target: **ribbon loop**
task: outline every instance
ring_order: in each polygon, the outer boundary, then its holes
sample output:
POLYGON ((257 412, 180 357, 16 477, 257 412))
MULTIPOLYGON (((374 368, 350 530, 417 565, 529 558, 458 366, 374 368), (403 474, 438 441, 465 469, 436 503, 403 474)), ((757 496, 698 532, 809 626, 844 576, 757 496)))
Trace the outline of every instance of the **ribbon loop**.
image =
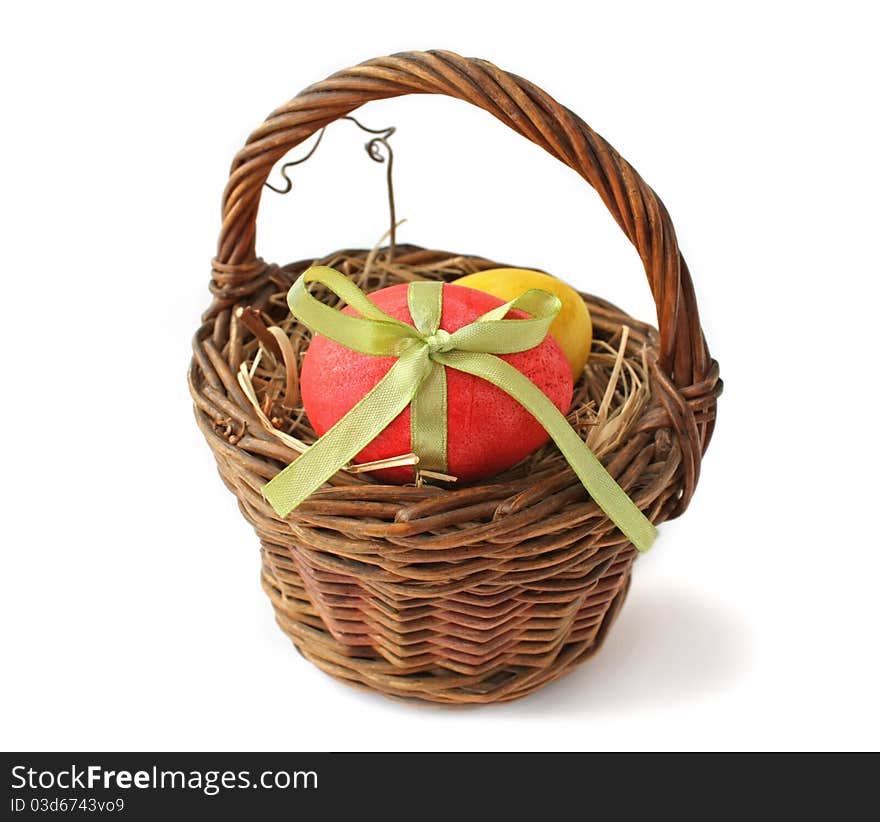
POLYGON ((358 287, 339 272, 328 267, 312 267, 290 289, 287 300, 292 314, 311 330, 362 354, 398 357, 386 375, 356 405, 302 455, 263 487, 263 494, 280 517, 284 517, 367 446, 409 404, 411 408, 411 445, 422 469, 447 472, 447 423, 446 368, 453 368, 488 381, 515 399, 544 427, 597 505, 641 552, 648 549, 657 535, 653 525, 610 475, 555 406, 526 376, 496 355, 524 351, 541 344, 561 307, 559 297, 534 288, 452 333, 441 328, 443 284, 439 282, 413 282, 408 285, 408 305, 414 326, 383 313, 358 287), (357 318, 326 305, 309 293, 307 285, 314 282, 325 286, 361 315, 357 318), (532 315, 524 319, 504 319, 512 309, 532 315))
POLYGON ((360 353, 377 356, 400 356, 420 335, 415 328, 390 316, 369 300, 359 288, 340 272, 325 266, 309 268, 288 291, 288 305, 292 314, 304 325, 336 342, 360 353), (308 292, 307 285, 314 282, 323 285, 363 316, 355 317, 344 313, 321 302, 308 292))
POLYGON ((549 332, 549 328, 563 306, 557 296, 539 289, 530 289, 518 297, 484 314, 472 323, 457 330, 452 336, 452 349, 480 353, 506 354, 515 353, 533 348, 540 344, 549 332), (532 315, 529 319, 503 319, 511 310, 520 310, 532 315))

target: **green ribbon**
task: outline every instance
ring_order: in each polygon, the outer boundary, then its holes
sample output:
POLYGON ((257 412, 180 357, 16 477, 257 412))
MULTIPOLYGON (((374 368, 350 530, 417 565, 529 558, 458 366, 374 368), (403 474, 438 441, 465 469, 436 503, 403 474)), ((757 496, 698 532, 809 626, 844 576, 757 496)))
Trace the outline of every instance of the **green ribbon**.
POLYGON ((517 298, 486 313, 451 334, 439 328, 442 310, 442 282, 412 282, 407 289, 408 304, 414 326, 393 318, 374 304, 358 287, 338 271, 323 265, 309 268, 288 291, 288 302, 292 315, 308 328, 350 349, 368 355, 398 358, 389 371, 356 405, 304 453, 263 487, 263 495, 282 519, 351 460, 410 404, 411 408, 411 446, 423 469, 446 472, 447 448, 446 368, 453 368, 488 381, 511 396, 542 424, 594 501, 641 552, 648 549, 656 537, 656 529, 609 474, 548 397, 517 369, 495 355, 529 350, 542 342, 562 305, 558 297, 540 289, 530 289, 517 298), (321 283, 361 315, 350 316, 319 301, 308 292, 309 283, 321 283), (514 308, 532 316, 525 319, 503 319, 514 308))

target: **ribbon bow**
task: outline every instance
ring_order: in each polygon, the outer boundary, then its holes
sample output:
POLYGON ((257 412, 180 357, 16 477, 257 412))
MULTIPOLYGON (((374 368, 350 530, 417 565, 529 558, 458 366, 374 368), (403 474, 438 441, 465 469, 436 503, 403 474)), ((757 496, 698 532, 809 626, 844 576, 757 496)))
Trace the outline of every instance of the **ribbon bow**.
POLYGON ((264 496, 279 516, 285 517, 372 441, 407 405, 411 405, 411 446, 422 467, 441 472, 446 470, 447 433, 446 368, 453 368, 491 382, 519 402, 547 431, 594 501, 640 551, 647 551, 657 534, 653 525, 614 480, 551 401, 517 369, 495 355, 520 352, 541 344, 561 307, 560 299, 546 291, 532 289, 452 333, 439 328, 442 310, 442 282, 411 282, 407 290, 408 305, 414 326, 396 319, 378 308, 356 285, 335 269, 319 266, 308 269, 288 291, 288 304, 294 317, 308 328, 352 350, 368 355, 398 358, 386 375, 314 444, 263 488, 264 496), (320 282, 362 316, 351 316, 324 304, 308 293, 308 283, 320 282), (519 309, 532 316, 526 319, 504 320, 511 309, 519 309))

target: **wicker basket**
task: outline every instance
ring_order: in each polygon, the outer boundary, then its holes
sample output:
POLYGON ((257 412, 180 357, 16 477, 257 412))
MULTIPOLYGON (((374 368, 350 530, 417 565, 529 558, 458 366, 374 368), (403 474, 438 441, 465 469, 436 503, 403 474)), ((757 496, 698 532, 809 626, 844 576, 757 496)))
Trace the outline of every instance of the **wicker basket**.
MULTIPOLYGON (((660 333, 597 298, 586 296, 599 346, 620 342, 624 325, 623 357, 644 373, 649 397, 600 460, 655 524, 683 513, 692 496, 713 427, 721 382, 701 331, 692 283, 665 207, 629 164, 582 120, 530 83, 484 62, 444 52, 403 53, 370 61, 311 86, 273 114, 253 133, 234 161, 223 201, 223 220, 211 286, 215 298, 196 334, 189 378, 198 422, 213 451, 222 477, 262 541, 262 583, 272 602, 278 623, 307 659, 337 678, 389 694, 447 703, 490 702, 520 698, 596 653, 626 596, 636 550, 598 509, 552 444, 490 482, 457 489, 381 485, 365 475, 341 471, 284 521, 276 517, 259 489, 298 455, 271 432, 235 378, 241 364, 254 355, 259 342, 242 319, 242 307, 250 307, 274 324, 290 323, 283 294, 313 259, 282 267, 265 263, 255 252, 255 224, 264 182, 278 160, 313 133, 371 100, 413 93, 443 94, 476 104, 572 168, 594 187, 641 257, 657 307, 660 333)), ((447 279, 498 265, 480 258, 398 245, 392 263, 366 269, 366 251, 337 252, 322 260, 356 278, 366 291, 425 276, 447 279)), ((587 436, 609 374, 599 364, 578 383, 569 421, 587 436)), ((316 438, 301 409, 265 408, 274 424, 308 443, 316 438)), ((305 328, 287 325, 298 358, 310 339, 305 328)))

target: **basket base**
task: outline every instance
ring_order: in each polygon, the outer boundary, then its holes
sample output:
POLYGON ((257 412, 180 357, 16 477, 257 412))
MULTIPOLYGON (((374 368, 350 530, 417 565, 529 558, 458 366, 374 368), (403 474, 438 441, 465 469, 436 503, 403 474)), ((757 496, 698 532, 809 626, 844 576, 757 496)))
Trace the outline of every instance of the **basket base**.
MULTIPOLYGON (((343 633, 338 617, 340 606, 339 598, 334 598, 333 611, 325 611, 318 597, 299 572, 294 550, 263 542, 262 586, 272 602, 278 624, 303 657, 336 679, 354 687, 379 692, 387 696, 449 704, 490 703, 516 700, 559 678, 598 652, 626 597, 630 586, 633 554, 621 556, 597 578, 588 592, 582 596, 566 638, 542 649, 536 641, 536 654, 523 655, 520 640, 510 654, 500 653, 491 664, 470 668, 462 663, 459 670, 451 670, 448 647, 431 662, 401 660, 375 651, 377 636, 365 637, 359 644, 357 635, 343 633)), ((442 613, 443 601, 433 601, 423 607, 442 613)), ((351 589, 360 583, 351 577, 342 584, 351 589)), ((362 624, 369 621, 362 610, 356 615, 362 624)), ((529 619, 528 614, 521 614, 522 620, 529 619)))

